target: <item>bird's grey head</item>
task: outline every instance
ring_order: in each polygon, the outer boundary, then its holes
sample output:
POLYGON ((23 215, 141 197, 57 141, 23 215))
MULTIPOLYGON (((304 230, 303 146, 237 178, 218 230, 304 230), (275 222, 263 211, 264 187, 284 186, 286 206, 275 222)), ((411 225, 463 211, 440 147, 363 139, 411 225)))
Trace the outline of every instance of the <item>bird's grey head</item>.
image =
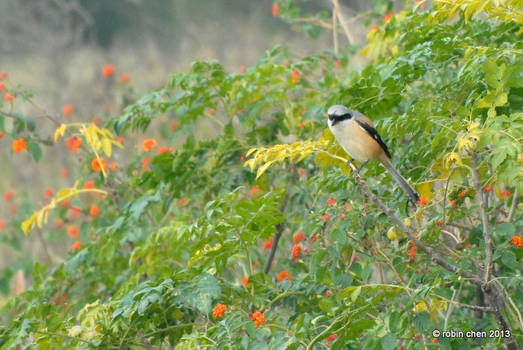
POLYGON ((329 126, 331 127, 342 121, 347 120, 349 120, 353 118, 357 112, 354 111, 342 105, 334 105, 330 107, 329 106, 327 113, 329 121, 329 126))

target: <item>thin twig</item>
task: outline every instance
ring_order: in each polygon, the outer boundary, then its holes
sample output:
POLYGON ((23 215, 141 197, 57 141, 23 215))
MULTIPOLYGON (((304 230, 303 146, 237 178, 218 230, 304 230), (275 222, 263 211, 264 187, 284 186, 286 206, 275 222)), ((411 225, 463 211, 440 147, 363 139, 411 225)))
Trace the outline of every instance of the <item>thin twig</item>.
POLYGON ((516 209, 518 205, 519 199, 519 195, 516 188, 516 190, 514 192, 512 203, 507 220, 509 222, 511 222, 514 216, 516 209))
POLYGON ((334 6, 336 10, 336 14, 337 14, 339 21, 349 42, 349 44, 354 44, 355 40, 347 25, 345 21, 339 4, 339 0, 332 0, 334 6))
MULTIPOLYGON (((264 268, 264 272, 266 275, 270 271, 272 263, 274 259, 278 244, 285 227, 283 222, 276 225, 277 232, 274 238, 273 242, 271 246, 271 250, 265 266, 264 268)), ((283 213, 285 209, 287 203, 287 199, 285 198, 280 210, 283 213)))
POLYGON ((332 13, 332 20, 333 32, 333 36, 334 52, 337 57, 339 50, 338 36, 337 25, 337 18, 336 11, 337 11, 335 6, 333 6, 332 13))
POLYGON ((490 279, 492 263, 492 241, 491 237, 489 233, 488 220, 486 212, 486 204, 484 198, 478 170, 478 166, 476 156, 474 153, 472 156, 472 168, 471 168, 473 179, 474 186, 476 190, 476 197, 478 204, 480 208, 481 219, 483 228, 483 237, 485 244, 485 255, 484 278, 484 284, 488 283, 490 279))

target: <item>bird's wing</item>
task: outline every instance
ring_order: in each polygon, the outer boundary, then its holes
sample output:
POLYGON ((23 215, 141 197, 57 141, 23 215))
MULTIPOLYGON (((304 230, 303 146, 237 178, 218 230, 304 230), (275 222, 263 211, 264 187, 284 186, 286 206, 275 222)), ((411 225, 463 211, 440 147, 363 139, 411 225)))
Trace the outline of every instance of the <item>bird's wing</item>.
POLYGON ((384 151, 388 158, 391 158, 391 155, 386 144, 384 142, 373 125, 372 121, 366 117, 359 117, 361 118, 355 120, 358 125, 366 131, 379 145, 383 151, 384 151))

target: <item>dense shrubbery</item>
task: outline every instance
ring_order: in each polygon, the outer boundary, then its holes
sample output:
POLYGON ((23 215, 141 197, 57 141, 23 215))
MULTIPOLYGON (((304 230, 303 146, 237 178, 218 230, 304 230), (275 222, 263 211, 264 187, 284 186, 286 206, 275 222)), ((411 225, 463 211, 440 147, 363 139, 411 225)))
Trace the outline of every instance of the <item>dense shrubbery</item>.
MULTIPOLYGON (((53 231, 47 221, 64 218, 68 210, 61 204, 72 198, 72 205, 88 205, 91 220, 82 224, 80 240, 67 260, 53 266, 33 265, 33 284, 26 292, 7 300, 3 308, 4 325, 0 327, 0 349, 13 349, 18 345, 41 349, 72 348, 159 348, 168 344, 179 349, 210 348, 280 349, 415 348, 425 347, 496 348, 503 344, 513 348, 522 343, 521 301, 522 215, 517 198, 523 189, 521 141, 523 130, 521 11, 508 0, 503 12, 491 2, 469 1, 454 5, 441 1, 434 9, 401 11, 369 33, 369 45, 362 51, 373 58, 361 72, 350 71, 346 63, 352 58, 324 54, 296 59, 281 49, 270 50, 257 64, 240 73, 229 73, 216 62, 195 62, 189 72, 172 74, 167 85, 144 95, 101 128, 91 124, 60 126, 54 136, 83 139, 83 175, 76 187, 57 192, 47 207, 39 208, 23 226, 28 233, 35 225, 53 231), (418 208, 408 211, 404 194, 378 164, 369 164, 363 171, 367 186, 392 210, 386 213, 353 180, 345 156, 326 129, 325 106, 340 102, 371 116, 392 151, 395 164, 423 195, 418 208), (146 140, 128 164, 111 164, 117 136, 146 130, 152 122, 168 127, 176 123, 164 141, 146 140), (502 330, 510 331, 494 338, 476 339, 434 337, 432 330, 502 330), (183 144, 174 151, 167 146, 182 138, 183 144), (493 20, 476 15, 483 11, 493 20), (458 20, 446 20, 462 13, 458 20)), ((5 95, 0 116, 0 130, 13 140, 26 138, 28 150, 39 160, 39 136, 32 120, 9 111, 12 101, 5 95), (6 116, 15 123, 4 124, 6 116)), ((273 12, 293 20, 294 1, 282 1, 273 12)), ((22 90, 9 89, 18 100, 22 90)), ((74 139, 70 148, 78 149, 80 141, 74 139)))

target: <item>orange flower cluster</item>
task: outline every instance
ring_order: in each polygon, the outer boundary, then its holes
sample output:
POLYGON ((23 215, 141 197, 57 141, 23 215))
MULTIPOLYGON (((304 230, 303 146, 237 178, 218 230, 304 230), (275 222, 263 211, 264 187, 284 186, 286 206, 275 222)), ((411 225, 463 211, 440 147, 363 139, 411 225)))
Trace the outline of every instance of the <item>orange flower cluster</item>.
POLYGON ((293 69, 290 74, 291 80, 291 84, 295 84, 299 81, 300 77, 300 75, 298 71, 293 69))
POLYGON ((62 110, 62 114, 66 117, 70 117, 73 112, 75 108, 74 105, 70 104, 66 104, 63 108, 62 110))
POLYGON ((7 191, 4 195, 5 202, 6 201, 11 201, 14 195, 14 192, 12 191, 7 191))
POLYGON ((167 152, 172 153, 174 152, 174 148, 165 146, 164 146, 160 148, 159 148, 157 152, 158 155, 160 155, 167 152))
POLYGON ((518 235, 514 235, 512 239, 511 238, 511 243, 515 246, 519 248, 523 248, 523 237, 522 237, 518 235))
POLYGON ((292 249, 292 257, 295 261, 297 264, 298 260, 298 259, 301 253, 302 248, 301 245, 297 244, 295 244, 292 249))
POLYGON ((221 318, 226 310, 226 308, 227 308, 225 304, 219 304, 213 308, 213 317, 216 318, 221 318))
POLYGON ((327 342, 331 342, 335 340, 337 337, 337 335, 338 334, 334 333, 332 334, 326 338, 325 339, 327 342))
POLYGON ((270 239, 266 241, 263 242, 264 249, 266 250, 270 250, 273 242, 273 237, 270 237, 270 239))
POLYGON ((483 193, 488 193, 492 188, 492 186, 490 185, 486 185, 483 191, 485 192, 483 193))
POLYGON ((325 222, 329 221, 330 217, 330 214, 329 213, 325 213, 322 217, 321 220, 325 222))
POLYGON ((99 205, 93 204, 90 208, 90 212, 89 212, 92 217, 96 217, 99 216, 100 212, 100 210, 98 206, 99 205))
POLYGON ((333 199, 335 198, 331 196, 331 198, 330 196, 326 202, 326 204, 330 206, 334 206, 336 203, 335 199, 333 199))
POLYGON ((4 230, 6 226, 6 225, 5 221, 1 220, 0 221, 0 231, 4 230))
POLYGON ((246 72, 246 67, 245 65, 241 65, 239 69, 239 72, 242 74, 246 72))
POLYGON ((53 194, 53 190, 51 188, 47 188, 44 193, 44 197, 48 199, 49 198, 51 198, 53 194))
POLYGON ((107 64, 109 65, 105 65, 102 69, 102 75, 104 78, 108 78, 109 77, 114 73, 115 67, 113 65, 107 64))
POLYGON ((4 135, 4 134, 1 130, 0 132, 0 137, 1 139, 4 135))
POLYGON ((273 17, 274 16, 278 16, 279 12, 280 9, 278 4, 274 4, 272 7, 271 12, 273 17))
POLYGON ((422 195, 421 195, 419 199, 418 204, 421 206, 425 206, 428 202, 426 198, 422 195))
POLYGON ((501 196, 505 198, 509 198, 513 195, 512 194, 509 190, 505 189, 506 190, 501 191, 501 196))
POLYGON ((10 93, 6 93, 4 96, 4 100, 8 102, 10 102, 14 100, 14 96, 10 93))
POLYGON ((70 210, 71 210, 71 215, 76 218, 80 216, 82 212, 80 207, 76 206, 72 206, 70 210))
POLYGON ((411 246, 408 253, 409 259, 411 261, 413 261, 415 257, 416 250, 417 248, 413 241, 410 241, 410 246, 411 246))
POLYGON ((315 241, 319 238, 320 234, 319 233, 315 233, 314 235, 310 237, 310 241, 311 243, 315 243, 315 241))
POLYGON ((303 231, 299 231, 294 235, 293 239, 294 243, 298 243, 304 239, 304 233, 303 231))
POLYGON ((5 89, 5 84, 4 83, 0 81, 0 92, 4 91, 5 89))
POLYGON ((142 165, 142 169, 145 171, 149 171, 150 169, 151 158, 143 157, 141 161, 142 165))
POLYGON ((75 153, 76 153, 78 149, 82 144, 82 139, 78 137, 71 137, 73 138, 68 138, 66 141, 66 145, 68 149, 75 153))
POLYGON ((68 226, 67 229, 67 233, 71 238, 75 239, 79 237, 80 235, 80 231, 78 227, 79 226, 68 226))
POLYGON ((105 168, 105 161, 103 157, 100 157, 99 159, 95 157, 95 158, 92 159, 91 165, 92 169, 96 172, 100 172, 102 171, 102 167, 105 168))
POLYGON ((79 241, 75 241, 71 246, 71 250, 76 251, 80 249, 81 247, 81 242, 79 241))
POLYGON ((290 273, 288 271, 284 270, 283 270, 279 272, 277 279, 278 282, 282 282, 285 279, 292 281, 292 277, 290 273))
POLYGON ((94 182, 93 180, 90 180, 86 181, 83 188, 86 189, 90 189, 94 188, 94 182))
POLYGON ((246 287, 248 286, 249 278, 249 276, 244 276, 242 282, 243 286, 246 287))
POLYGON ((266 319, 264 314, 259 310, 258 310, 251 314, 251 318, 257 328, 258 328, 264 324, 266 319))
POLYGON ((189 198, 185 196, 186 197, 182 197, 179 201, 179 206, 182 207, 186 204, 185 203, 189 200, 189 198))
POLYGON ((150 151, 156 147, 157 145, 157 141, 154 139, 145 139, 142 144, 142 148, 146 151, 150 151))
POLYGON ((260 193, 260 189, 259 185, 255 185, 252 189, 251 187, 250 194, 252 196, 253 196, 257 194, 259 191, 260 193))
POLYGON ((331 296, 331 292, 330 289, 327 289, 325 293, 325 298, 329 298, 331 296))
POLYGON ((466 195, 467 191, 465 188, 464 190, 463 190, 458 194, 458 198, 460 198, 460 199, 464 197, 466 195))
POLYGON ((384 23, 388 23, 391 20, 392 14, 393 13, 390 12, 386 13, 383 19, 384 23))
POLYGON ((27 144, 24 138, 19 138, 14 140, 13 139, 12 147, 14 151, 14 152, 19 153, 27 148, 27 144))

